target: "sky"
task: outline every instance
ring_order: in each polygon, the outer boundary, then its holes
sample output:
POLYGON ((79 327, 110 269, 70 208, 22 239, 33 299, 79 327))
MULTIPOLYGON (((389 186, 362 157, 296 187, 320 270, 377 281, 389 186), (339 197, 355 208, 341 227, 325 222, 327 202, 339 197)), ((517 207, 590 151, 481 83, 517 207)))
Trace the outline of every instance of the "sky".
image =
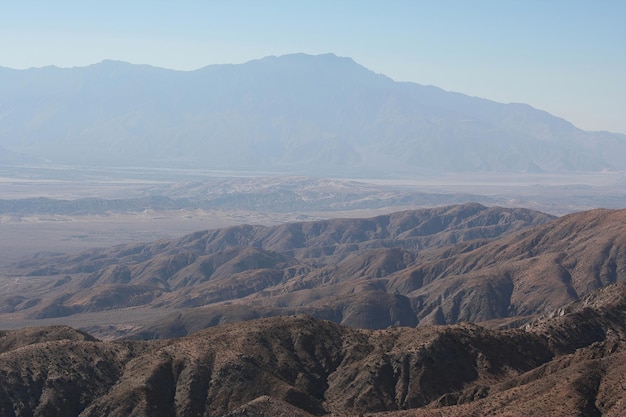
POLYGON ((241 63, 267 56, 301 52, 311 54, 333 53, 348 57, 375 72, 384 74, 397 81, 409 81, 506 103, 517 102, 526 103, 569 121, 586 130, 606 130, 626 134, 626 0, 392 0, 380 1, 358 0, 255 0, 206 1, 192 0, 128 0, 124 1, 64 0, 0 0, 0 66, 19 69, 52 65, 63 67, 84 66, 111 59, 181 70, 192 70, 212 64, 241 63))

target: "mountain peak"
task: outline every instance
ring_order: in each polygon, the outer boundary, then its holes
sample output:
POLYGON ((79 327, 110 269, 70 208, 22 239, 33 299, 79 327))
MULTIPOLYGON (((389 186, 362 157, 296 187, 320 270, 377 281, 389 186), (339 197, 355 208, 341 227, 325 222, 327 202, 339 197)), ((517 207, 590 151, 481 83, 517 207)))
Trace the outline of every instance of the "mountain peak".
POLYGON ((333 53, 314 54, 310 54, 298 52, 299 53, 294 53, 279 55, 270 55, 255 61, 275 60, 286 61, 297 61, 304 62, 319 61, 323 60, 327 62, 339 61, 343 61, 347 60, 351 62, 355 62, 351 58, 345 57, 340 57, 333 53))
POLYGON ((130 66, 135 65, 126 61, 110 59, 105 59, 97 63, 92 65, 99 66, 130 66))
POLYGON ((314 68, 319 71, 321 70, 327 73, 334 71, 342 74, 346 71, 352 72, 357 71, 366 72, 373 75, 374 73, 356 62, 351 58, 338 56, 333 53, 327 53, 314 55, 303 53, 295 53, 276 56, 269 56, 256 60, 250 61, 245 64, 258 64, 269 65, 277 69, 282 68, 292 71, 296 68, 314 68))
POLYGON ((297 53, 279 56, 271 56, 241 64, 209 66, 195 71, 176 71, 110 60, 75 70, 81 76, 72 76, 67 69, 3 72, 1 114, 8 115, 0 121, 3 148, 66 164, 191 167, 253 171, 271 171, 312 176, 379 176, 450 172, 602 171, 626 169, 626 140, 620 135, 586 133, 559 119, 523 104, 507 105, 411 83, 399 83, 365 68, 350 58, 328 53, 317 55, 297 53))

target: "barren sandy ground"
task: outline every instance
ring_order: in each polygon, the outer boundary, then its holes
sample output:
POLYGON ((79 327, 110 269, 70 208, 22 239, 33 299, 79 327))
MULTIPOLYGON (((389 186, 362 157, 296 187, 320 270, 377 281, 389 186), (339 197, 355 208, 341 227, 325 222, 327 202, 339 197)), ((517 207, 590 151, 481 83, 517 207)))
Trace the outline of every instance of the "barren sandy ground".
POLYGON ((147 242, 163 238, 179 237, 200 230, 222 227, 249 222, 260 224, 276 223, 278 219, 254 213, 247 215, 240 213, 209 212, 201 210, 189 211, 126 213, 117 213, 99 216, 68 216, 54 215, 19 217, 13 216, 0 216, 0 262, 13 261, 23 256, 27 256, 39 252, 54 252, 71 253, 95 247, 106 247, 129 242, 147 242))
MULTIPOLYGON (((151 211, 78 216, 54 215, 21 215, 0 214, 0 267, 16 260, 39 252, 72 253, 95 247, 105 247, 127 242, 146 242, 164 238, 179 237, 192 232, 246 223, 251 224, 272 225, 284 222, 345 217, 366 217, 417 207, 394 206, 385 208, 339 211, 278 213, 238 210, 193 210, 151 211)), ((384 189, 422 191, 436 193, 467 193, 491 197, 499 205, 513 207, 526 207, 558 215, 597 207, 618 208, 626 207, 626 173, 595 173, 593 174, 547 175, 538 174, 497 176, 491 175, 452 176, 357 181, 384 189)), ((133 171, 46 171, 41 174, 32 168, 9 175, 0 172, 0 199, 17 199, 40 197, 68 200, 93 197, 108 199, 141 197, 170 190, 183 181, 224 180, 222 176, 208 177, 202 173, 188 172, 174 173, 133 171)), ((233 187, 243 186, 254 187, 253 177, 240 177, 242 184, 237 183, 237 177, 233 177, 233 187)))
MULTIPOLYGON (((383 208, 339 211, 276 213, 257 211, 212 209, 195 209, 115 213, 99 215, 32 215, 0 214, 0 268, 16 260, 39 252, 72 253, 95 247, 105 247, 127 242, 146 242, 164 238, 179 237, 192 232, 246 223, 251 224, 272 225, 285 222, 343 217, 366 217, 419 207, 393 206, 383 208)), ((464 193, 487 196, 499 205, 513 207, 526 207, 558 215, 597 207, 626 208, 626 173, 594 173, 592 174, 548 175, 537 174, 496 176, 492 175, 450 176, 356 181, 383 192, 391 189, 435 193, 464 193)), ((40 197, 68 200, 93 197, 107 199, 142 197, 167 193, 188 181, 222 181, 226 176, 207 176, 203 173, 189 172, 136 171, 121 170, 115 171, 43 170, 28 167, 9 171, 0 169, 0 200, 40 197)), ((249 187, 251 192, 255 190, 255 176, 232 176, 231 188, 249 187)), ((341 185, 330 191, 339 194, 352 192, 351 186, 344 189, 341 185)), ((258 177, 260 186, 270 178, 258 177)), ((280 181, 279 177, 271 177, 273 182, 280 181)))
POLYGON ((138 213, 114 213, 109 215, 73 216, 51 215, 20 217, 16 216, 0 215, 0 267, 37 253, 75 253, 95 247, 108 247, 123 243, 140 242, 149 242, 164 238, 175 238, 198 231, 243 224, 272 225, 288 222, 340 217, 368 217, 404 209, 397 207, 380 209, 345 211, 341 212, 283 213, 268 213, 239 211, 203 210, 149 211, 138 213))

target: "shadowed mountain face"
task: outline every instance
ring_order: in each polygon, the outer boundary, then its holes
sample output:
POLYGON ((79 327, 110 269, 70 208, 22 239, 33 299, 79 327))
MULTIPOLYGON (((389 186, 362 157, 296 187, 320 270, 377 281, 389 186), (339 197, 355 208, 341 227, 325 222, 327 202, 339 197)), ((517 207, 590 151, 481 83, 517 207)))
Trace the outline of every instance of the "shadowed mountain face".
POLYGON ((65 327, 14 330, 0 333, 0 414, 8 416, 20 415, 113 416, 267 416, 356 415, 367 413, 383 416, 540 415, 593 415, 620 416, 626 396, 623 380, 626 348, 626 286, 614 283, 521 329, 497 331, 470 324, 377 330, 360 330, 306 317, 273 318, 224 325, 178 339, 146 342, 101 342, 65 327))
POLYGON ((432 172, 538 172, 622 170, 626 168, 626 136, 581 131, 565 121, 523 104, 502 104, 411 83, 400 83, 366 69, 347 58, 297 54, 258 60, 239 65, 215 65, 187 73, 111 61, 80 68, 63 69, 52 67, 24 70, 3 69, 0 90, 0 147, 8 149, 0 154, 17 161, 26 154, 53 162, 79 165, 200 167, 214 169, 285 172, 320 176, 337 175, 381 175, 432 172))
MULTIPOLYGON (((384 328, 392 324, 415 325, 419 322, 420 299, 411 295, 417 288, 404 287, 397 281, 403 272, 412 271, 432 249, 459 243, 466 251, 486 244, 489 240, 531 226, 553 220, 552 216, 524 209, 487 208, 478 204, 465 205, 401 212, 368 219, 344 219, 286 224, 272 227, 242 226, 199 232, 174 240, 93 250, 76 255, 47 258, 35 257, 23 261, 17 271, 30 277, 10 283, 8 292, 1 296, 2 313, 24 315, 33 319, 69 316, 77 313, 106 311, 139 306, 155 309, 212 306, 210 310, 191 312, 204 317, 196 324, 191 324, 186 314, 175 319, 178 324, 170 326, 169 319, 161 323, 180 335, 194 329, 227 321, 266 316, 304 313, 359 327, 384 328)), ((487 318, 500 317, 504 314, 484 313, 487 318)))

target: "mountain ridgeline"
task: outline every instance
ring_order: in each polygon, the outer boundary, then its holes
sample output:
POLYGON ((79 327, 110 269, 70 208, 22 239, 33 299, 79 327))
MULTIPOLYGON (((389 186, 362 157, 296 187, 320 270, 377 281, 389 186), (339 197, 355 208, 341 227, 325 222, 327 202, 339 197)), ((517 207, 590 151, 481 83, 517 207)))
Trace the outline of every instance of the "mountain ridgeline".
POLYGON ((16 266, 20 274, 32 277, 20 284, 12 282, 0 299, 4 314, 41 319, 132 308, 177 309, 176 313, 133 331, 136 338, 157 338, 178 336, 221 323, 265 317, 304 314, 356 327, 377 329, 395 325, 408 326, 470 322, 492 322, 498 326, 544 314, 604 286, 623 280, 626 269, 625 212, 621 210, 595 210, 556 218, 533 210, 490 207, 470 203, 461 205, 401 212, 367 219, 342 219, 294 223, 270 227, 246 225, 194 233, 178 239, 92 250, 74 255, 29 258, 16 266))
POLYGON ((556 217, 530 210, 468 204, 407 211, 365 219, 342 219, 293 223, 270 227, 246 225, 198 232, 177 239, 96 249, 73 255, 41 255, 23 260, 2 283, 0 323, 21 319, 69 318, 79 313, 102 322, 117 309, 127 316, 165 308, 177 310, 155 322, 123 329, 111 324, 76 330, 63 325, 0 331, 0 414, 10 416, 253 416, 290 416, 365 415, 385 417, 495 415, 622 416, 626 399, 626 235, 626 210, 594 210, 556 217), (103 336, 127 336, 117 341, 99 341, 91 330, 103 336))
POLYGON ((329 54, 316 56, 296 54, 257 60, 237 65, 215 65, 187 72, 109 61, 85 67, 67 68, 46 67, 23 70, 0 69, 0 161, 43 161, 76 165, 181 167, 290 173, 322 176, 412 174, 436 172, 549 172, 626 170, 626 136, 604 132, 584 132, 563 120, 524 104, 503 104, 412 83, 396 82, 361 66, 350 59, 329 54))
MULTIPOLYGON (((551 221, 553 216, 526 209, 489 208, 475 203, 408 211, 366 219, 341 219, 293 223, 270 227, 245 225, 194 233, 179 239, 95 249, 72 255, 54 256, 36 256, 25 259, 18 265, 16 273, 32 277, 6 287, 11 289, 0 296, 1 313, 26 315, 34 319, 69 316, 77 313, 107 311, 132 307, 165 308, 187 308, 211 305, 234 312, 233 320, 250 312, 249 316, 304 313, 362 327, 385 327, 398 321, 402 324, 417 324, 417 318, 404 290, 395 289, 384 283, 391 274, 406 271, 432 250, 454 244, 462 245, 466 249, 480 246, 492 239, 535 225, 551 221), (374 301, 385 313, 372 309, 368 300, 374 301), (388 301, 394 314, 384 306, 388 301), (31 284, 36 279, 43 287, 31 284)), ((205 316, 210 322, 215 314, 206 312, 205 316)))
POLYGON ((493 330, 470 324, 377 330, 361 330, 307 317, 285 317, 226 324, 182 338, 159 341, 133 341, 101 342, 84 333, 63 326, 0 331, 0 414, 7 416, 45 416, 56 415, 90 417, 119 416, 157 417, 246 416, 268 417, 289 416, 367 415, 384 417, 505 415, 515 417, 534 415, 567 416, 621 416, 626 395, 623 378, 626 367, 626 286, 613 284, 567 305, 550 317, 537 320, 521 329, 493 330))

